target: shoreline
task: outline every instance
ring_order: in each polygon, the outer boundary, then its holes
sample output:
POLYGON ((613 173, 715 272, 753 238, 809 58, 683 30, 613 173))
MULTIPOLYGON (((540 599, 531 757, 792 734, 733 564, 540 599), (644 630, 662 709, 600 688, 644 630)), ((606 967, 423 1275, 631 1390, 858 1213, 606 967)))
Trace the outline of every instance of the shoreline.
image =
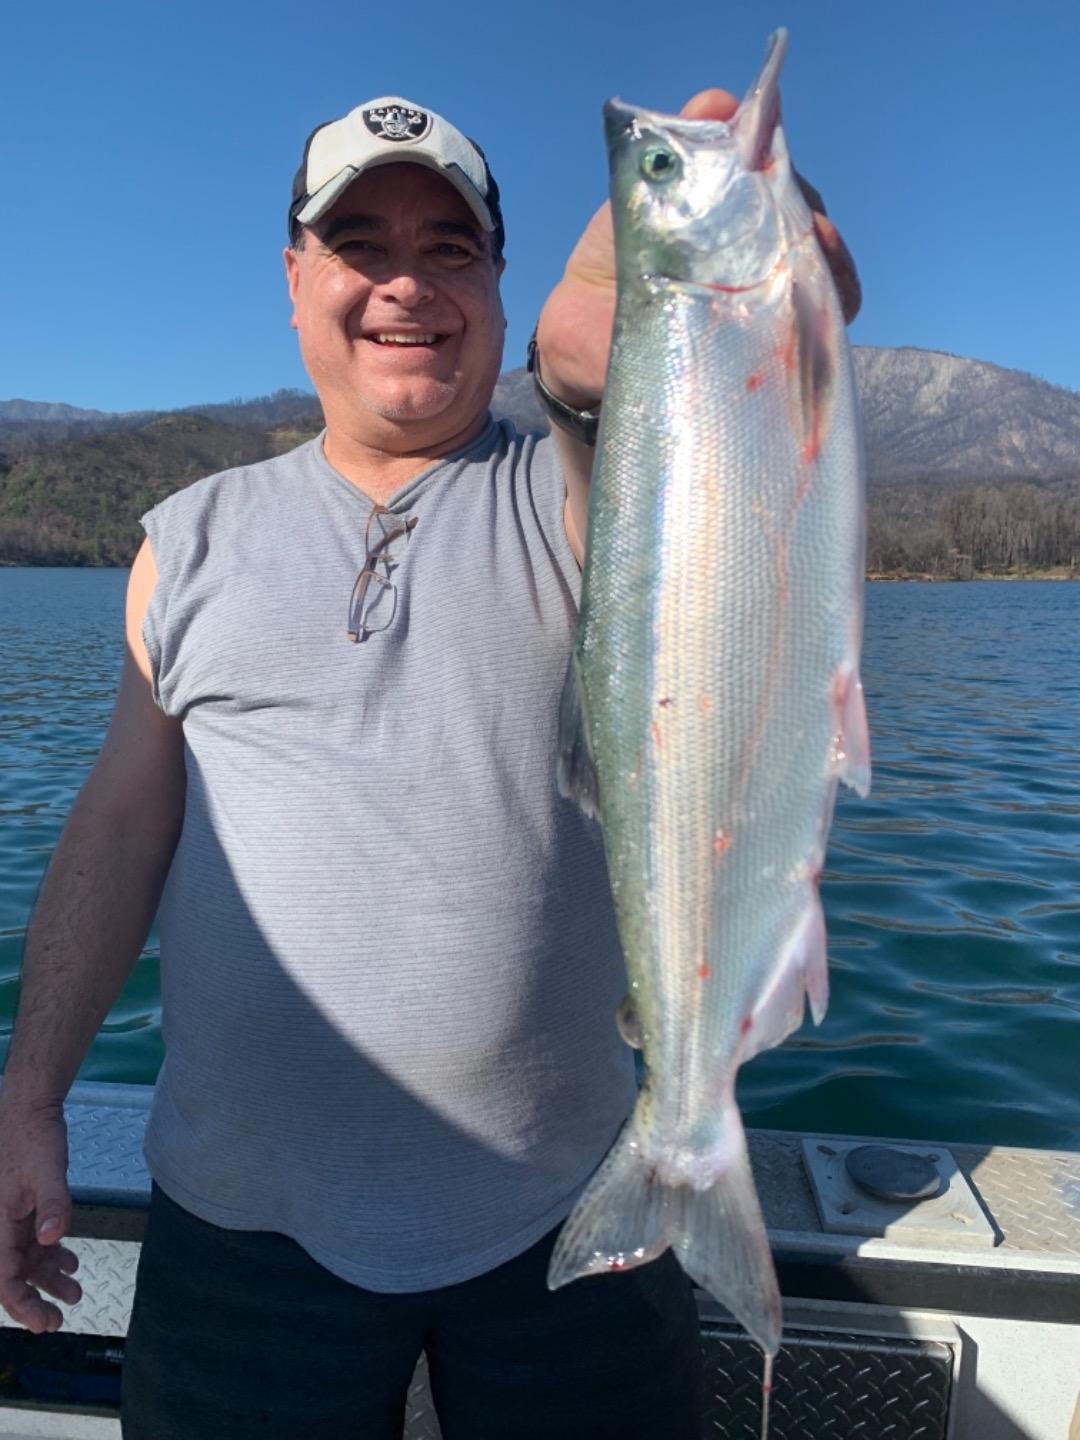
MULTIPOLYGON (((1057 568, 1027 571, 996 571, 976 572, 965 576, 935 575, 927 572, 907 571, 868 571, 864 577, 867 582, 906 583, 910 582, 952 584, 986 581, 1031 581, 1080 582, 1080 569, 1057 568)), ((56 560, 25 562, 0 559, 0 569, 63 569, 84 570, 130 569, 130 565, 106 565, 56 560)))
POLYGON ((1080 581, 1080 570, 1059 567, 1045 570, 1017 571, 994 571, 976 572, 965 576, 935 575, 925 572, 892 571, 888 572, 866 572, 865 581, 897 583, 913 582, 950 584, 986 581, 1050 581, 1057 582, 1080 581))

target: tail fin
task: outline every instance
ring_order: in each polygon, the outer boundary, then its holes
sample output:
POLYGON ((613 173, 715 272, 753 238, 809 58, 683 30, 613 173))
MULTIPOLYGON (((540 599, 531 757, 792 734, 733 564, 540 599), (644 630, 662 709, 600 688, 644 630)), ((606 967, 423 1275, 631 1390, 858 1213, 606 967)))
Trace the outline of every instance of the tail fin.
POLYGON ((556 1244, 549 1267, 548 1284, 552 1290, 582 1276, 620 1270, 648 1262, 670 1247, 689 1276, 728 1308, 769 1356, 778 1351, 781 1331, 781 1303, 769 1245, 754 1185, 741 1121, 732 1102, 731 1113, 724 1117, 725 1166, 709 1189, 681 1183, 669 1184, 659 1178, 634 1118, 628 1123, 566 1222, 556 1244))

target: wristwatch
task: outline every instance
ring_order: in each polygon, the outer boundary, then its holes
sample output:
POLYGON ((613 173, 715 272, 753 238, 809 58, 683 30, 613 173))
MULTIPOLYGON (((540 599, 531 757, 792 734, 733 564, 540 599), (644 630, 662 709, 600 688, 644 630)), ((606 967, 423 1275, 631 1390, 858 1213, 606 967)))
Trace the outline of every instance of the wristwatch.
POLYGON ((595 446, 599 422, 599 406, 594 410, 577 410, 553 394, 543 382, 540 371, 537 337, 535 330, 529 342, 527 358, 527 371, 532 374, 540 403, 557 425, 581 442, 589 446, 595 446))

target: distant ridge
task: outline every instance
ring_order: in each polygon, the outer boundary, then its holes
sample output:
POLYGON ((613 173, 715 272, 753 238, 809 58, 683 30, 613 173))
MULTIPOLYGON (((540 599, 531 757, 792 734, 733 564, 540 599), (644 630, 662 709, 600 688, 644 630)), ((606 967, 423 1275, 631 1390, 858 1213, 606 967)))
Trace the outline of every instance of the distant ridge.
POLYGON ((1019 371, 943 353, 910 348, 855 347, 855 361, 872 480, 885 481, 928 475, 979 478, 1011 476, 1048 479, 1080 475, 1080 395, 1019 371))
POLYGON ((109 413, 104 411, 84 409, 58 402, 45 402, 20 399, 0 400, 0 421, 39 421, 43 422, 110 419, 109 413))
MULTIPOLYGON (((855 362, 863 414, 871 482, 894 482, 927 476, 978 479, 1012 477, 1051 479, 1080 475, 1080 395, 1027 374, 979 361, 911 347, 887 348, 855 347, 855 362)), ((0 401, 0 451, 24 440, 51 443, 107 431, 135 429, 167 413, 197 414, 225 425, 270 430, 284 426, 305 426, 314 432, 322 423, 317 399, 309 392, 286 388, 264 397, 188 406, 179 411, 110 413, 62 404, 21 399, 0 401)), ((531 381, 523 367, 504 372, 495 390, 494 412, 512 417, 521 429, 547 430, 546 418, 536 402, 531 381)))
MULTIPOLYGON (((862 408, 870 484, 932 477, 975 480, 1013 478, 1056 480, 1069 476, 1080 479, 1080 395, 1021 372, 938 352, 909 348, 854 347, 855 367, 862 408)), ((547 429, 546 420, 535 399, 531 379, 522 368, 503 374, 496 391, 496 404, 522 428, 547 429)))
POLYGON ((0 401, 0 449, 18 442, 34 441, 50 444, 89 435, 134 429, 170 414, 193 414, 244 428, 269 429, 303 420, 318 429, 322 423, 317 399, 309 392, 293 389, 282 389, 267 396, 188 406, 172 411, 103 412, 54 403, 19 400, 0 401))
MULTIPOLYGON (((870 487, 870 566, 875 573, 968 575, 996 568, 1080 567, 1080 395, 1020 372, 935 351, 855 347, 855 362, 864 420, 870 487)), ((127 564, 139 542, 138 515, 156 500, 208 473, 265 458, 316 434, 323 422, 317 398, 292 388, 251 400, 216 402, 171 411, 112 414, 51 402, 0 400, 0 563, 127 564)), ((522 431, 548 429, 529 376, 519 367, 500 376, 493 401, 494 414, 511 418, 522 431)))

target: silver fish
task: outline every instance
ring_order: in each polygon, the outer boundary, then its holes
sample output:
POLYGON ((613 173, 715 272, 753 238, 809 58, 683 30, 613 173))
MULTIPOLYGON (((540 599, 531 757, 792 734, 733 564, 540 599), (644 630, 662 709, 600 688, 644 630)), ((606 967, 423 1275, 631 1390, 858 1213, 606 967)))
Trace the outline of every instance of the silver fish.
POLYGON ((807 997, 816 1023, 828 1004, 825 934, 818 884, 839 779, 864 795, 869 788, 869 745, 859 668, 864 548, 863 460, 855 388, 840 303, 789 161, 779 117, 778 77, 788 38, 781 30, 771 40, 762 73, 729 123, 684 120, 611 102, 604 108, 616 239, 617 311, 591 494, 582 603, 560 718, 559 786, 600 819, 631 989, 618 1021, 625 1039, 642 1049, 648 1072, 636 1109, 559 1235, 548 1278, 553 1289, 580 1276, 644 1263, 671 1247, 690 1276, 727 1305, 770 1357, 779 1348, 782 1307, 734 1090, 737 1067, 800 1026, 807 997))

